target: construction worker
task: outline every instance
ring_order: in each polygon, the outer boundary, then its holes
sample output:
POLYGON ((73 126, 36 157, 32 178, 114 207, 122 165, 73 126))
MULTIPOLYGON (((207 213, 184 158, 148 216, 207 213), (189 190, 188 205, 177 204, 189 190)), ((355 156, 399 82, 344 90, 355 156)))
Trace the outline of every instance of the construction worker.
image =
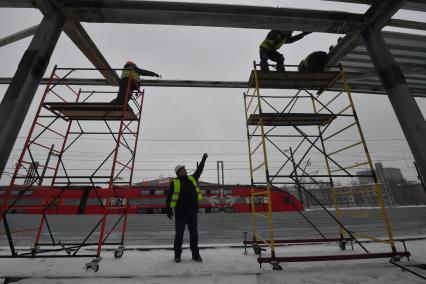
POLYGON ((190 233, 190 247, 192 254, 192 259, 198 262, 202 262, 202 259, 199 253, 198 242, 197 215, 199 202, 203 197, 201 192, 197 184, 199 178, 203 171, 205 162, 208 156, 205 152, 195 172, 191 175, 188 175, 184 165, 177 165, 175 168, 176 178, 171 182, 167 196, 167 202, 166 206, 168 219, 172 219, 175 214, 175 218, 174 261, 178 263, 181 261, 181 257, 183 238, 186 224, 190 233))
POLYGON ((273 61, 277 63, 276 71, 285 71, 284 64, 284 56, 277 51, 284 44, 293 43, 301 39, 310 32, 303 32, 295 36, 292 36, 293 31, 275 30, 271 30, 267 35, 265 39, 261 44, 259 48, 260 58, 260 66, 262 71, 269 71, 268 64, 268 59, 273 61))
POLYGON ((315 51, 308 55, 305 59, 301 61, 298 67, 299 72, 310 73, 323 72, 326 65, 328 59, 328 55, 326 52, 322 51, 315 51))
POLYGON ((140 83, 141 81, 140 76, 162 77, 159 74, 146 70, 138 68, 135 63, 131 61, 127 61, 123 68, 121 76, 119 83, 119 90, 116 98, 111 103, 120 105, 124 104, 125 99, 129 81, 129 78, 131 78, 130 82, 130 86, 129 93, 127 101, 130 100, 133 92, 139 89, 140 83))

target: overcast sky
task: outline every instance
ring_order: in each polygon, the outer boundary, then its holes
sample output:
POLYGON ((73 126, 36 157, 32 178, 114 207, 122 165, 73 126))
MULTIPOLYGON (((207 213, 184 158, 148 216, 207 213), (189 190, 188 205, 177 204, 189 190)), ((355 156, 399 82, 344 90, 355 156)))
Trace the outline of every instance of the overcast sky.
MULTIPOLYGON (((230 183, 249 183, 247 147, 242 94, 243 89, 170 88, 147 87, 143 118, 141 124, 141 137, 136 162, 135 181, 139 181, 172 175, 175 164, 183 163, 192 169, 205 151, 209 156, 202 179, 211 182, 216 181, 216 161, 223 160, 225 168, 225 182, 230 183)), ((213 80, 248 80, 253 60, 258 60, 258 46, 266 34, 266 30, 197 27, 111 24, 90 24, 82 23, 112 67, 121 68, 124 62, 130 59, 142 68, 154 71, 162 75, 164 79, 213 80)), ((363 94, 354 94, 355 103, 374 162, 383 162, 384 166, 400 167, 408 180, 416 180, 413 159, 387 97, 363 94)), ((286 64, 296 64, 309 53, 316 50, 328 50, 329 46, 335 44, 338 35, 315 33, 292 45, 286 45, 280 50, 286 56, 286 64)), ((1 9, 0 14, 0 38, 39 23, 42 15, 37 11, 30 9, 1 9)), ((362 13, 367 7, 363 5, 331 4, 321 1, 211 1, 209 2, 305 8, 329 10, 339 10, 362 13)), ((46 73, 47 77, 55 64, 62 67, 93 67, 66 36, 62 34, 46 73)), ((0 77, 12 77, 19 61, 30 42, 29 38, 0 48, 0 77)), ((10 173, 18 156, 44 87, 40 87, 12 155, 6 171, 10 173)), ((104 141, 96 141, 96 146, 84 145, 75 149, 75 155, 98 160, 104 141)), ((424 13, 402 11, 396 15, 401 19, 426 20, 424 13)), ((422 112, 426 117, 426 99, 417 99, 422 112)), ((4 94, 7 86, 0 86, 0 98, 4 94)), ((9 182, 6 175, 0 184, 9 182)), ((70 167, 79 167, 74 164, 70 167)))

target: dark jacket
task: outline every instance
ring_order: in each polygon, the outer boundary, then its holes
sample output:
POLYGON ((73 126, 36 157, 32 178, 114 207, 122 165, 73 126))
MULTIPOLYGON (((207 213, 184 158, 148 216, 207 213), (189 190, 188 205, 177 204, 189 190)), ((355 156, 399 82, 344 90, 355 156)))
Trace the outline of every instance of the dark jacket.
MULTIPOLYGON (((176 204, 175 211, 175 215, 187 215, 197 213, 199 204, 196 189, 193 183, 186 177, 179 177, 181 185, 181 189, 179 194, 179 198, 176 204)), ((196 170, 192 176, 198 181, 202 173, 204 168, 205 160, 202 160, 198 166, 196 170)), ((171 200, 174 188, 173 180, 170 184, 169 189, 167 193, 167 208, 171 207, 170 206, 171 200)))

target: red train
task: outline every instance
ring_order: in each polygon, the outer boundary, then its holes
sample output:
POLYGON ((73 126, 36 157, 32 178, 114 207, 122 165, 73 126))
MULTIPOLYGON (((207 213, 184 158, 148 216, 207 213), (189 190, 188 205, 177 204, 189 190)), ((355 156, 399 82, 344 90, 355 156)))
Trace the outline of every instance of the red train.
MULTIPOLYGON (((65 190, 60 187, 48 187, 44 186, 32 187, 30 191, 24 193, 15 189, 13 194, 9 199, 9 204, 21 194, 20 200, 11 208, 10 213, 40 214, 42 210, 43 204, 51 204, 45 213, 50 214, 102 214, 103 207, 109 199, 109 214, 118 214, 123 212, 123 208, 127 208, 129 214, 149 214, 165 212, 166 194, 168 184, 162 185, 148 185, 129 187, 116 187, 112 190, 99 188, 95 190, 91 187, 69 187, 65 190)), ((251 211, 251 186, 236 185, 199 184, 205 197, 200 203, 200 213, 238 213, 251 211)), ((271 194, 273 200, 272 207, 273 212, 305 210, 300 201, 290 194, 277 188, 273 188, 271 194)), ((256 211, 267 211, 267 196, 256 196, 255 203, 256 211)), ((0 191, 0 202, 2 202, 6 187, 2 187, 0 191)), ((265 188, 258 187, 254 191, 265 191, 265 188)))

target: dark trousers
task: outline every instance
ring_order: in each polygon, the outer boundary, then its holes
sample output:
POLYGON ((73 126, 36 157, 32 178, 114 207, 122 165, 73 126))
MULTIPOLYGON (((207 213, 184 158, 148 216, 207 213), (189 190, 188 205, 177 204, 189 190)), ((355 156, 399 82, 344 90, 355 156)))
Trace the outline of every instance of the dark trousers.
MULTIPOLYGON (((128 84, 128 78, 121 78, 119 82, 119 91, 118 91, 116 99, 115 99, 110 103, 119 104, 124 104, 125 100, 126 93, 128 84)), ((127 100, 127 102, 131 99, 132 93, 139 88, 138 84, 133 80, 131 80, 130 85, 129 94, 127 100)))
POLYGON ((190 248, 193 256, 197 256, 199 254, 198 243, 197 217, 197 213, 192 214, 179 216, 180 215, 176 215, 175 220, 175 231, 174 250, 176 258, 181 256, 183 239, 185 228, 187 224, 190 236, 190 248))
POLYGON ((269 71, 268 64, 267 60, 271 60, 277 63, 277 71, 284 71, 284 56, 280 53, 275 50, 271 50, 261 47, 260 46, 259 52, 260 58, 260 62, 261 70, 264 71, 269 71))

